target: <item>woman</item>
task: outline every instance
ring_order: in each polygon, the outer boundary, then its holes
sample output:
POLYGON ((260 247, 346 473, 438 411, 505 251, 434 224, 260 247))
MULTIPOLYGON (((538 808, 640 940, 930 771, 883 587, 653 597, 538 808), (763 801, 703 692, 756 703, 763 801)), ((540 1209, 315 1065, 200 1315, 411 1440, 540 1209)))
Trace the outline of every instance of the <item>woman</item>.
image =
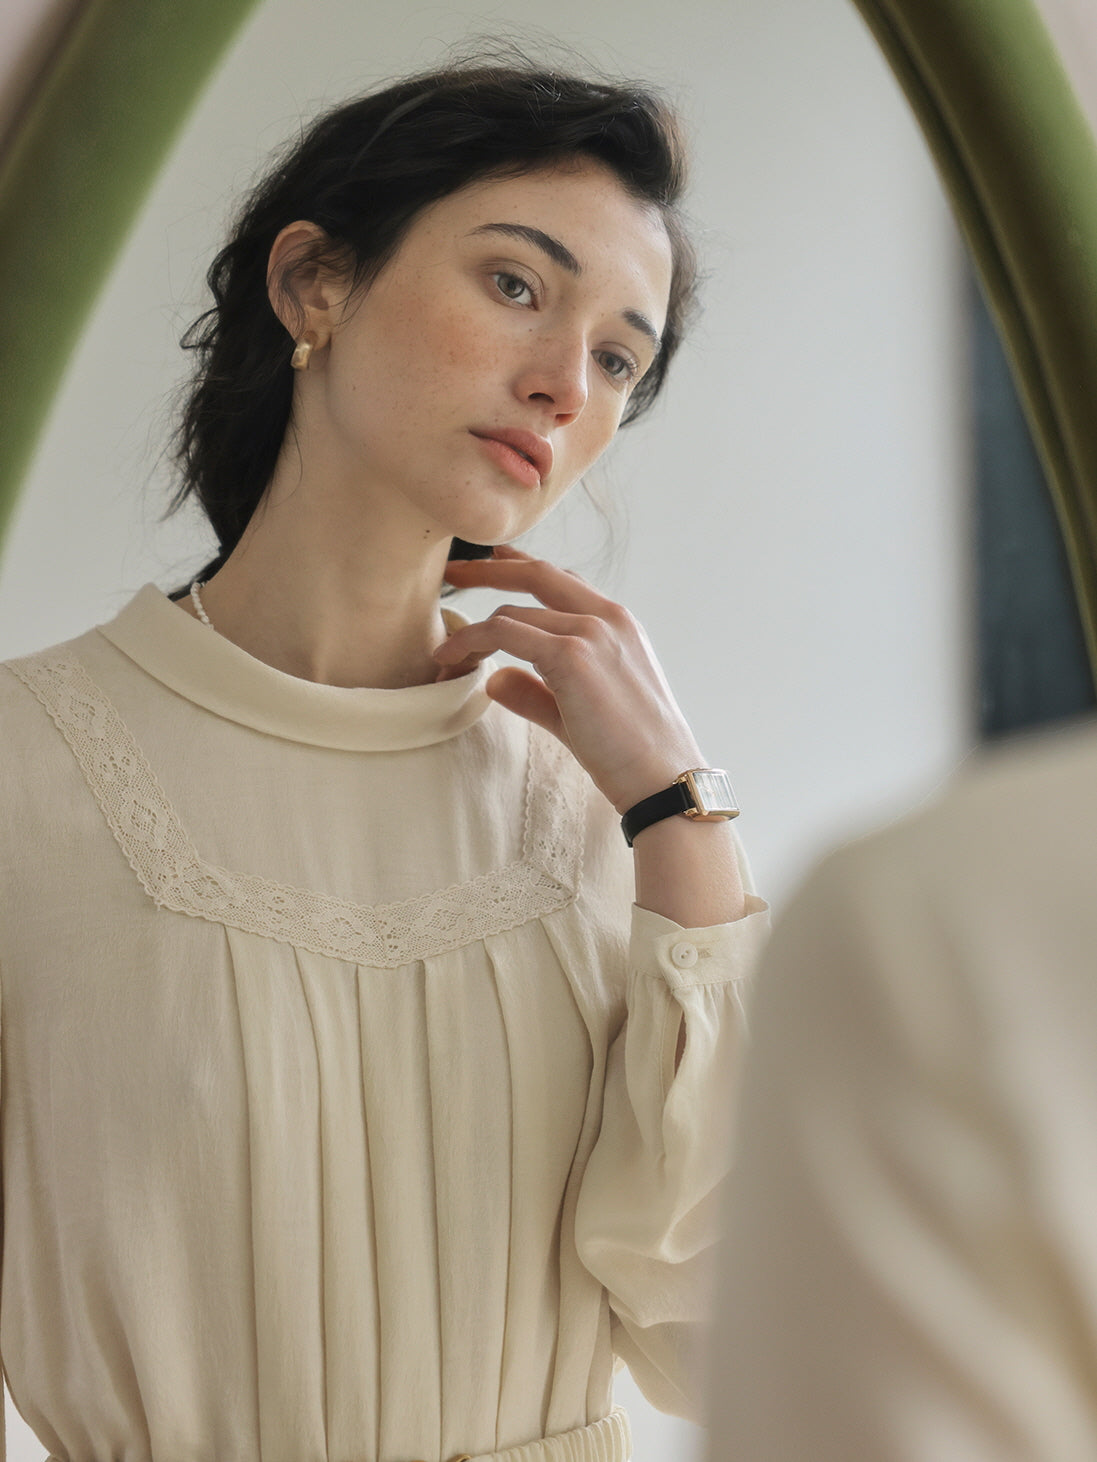
POLYGON ((738 987, 758 940, 762 905, 744 891, 719 786, 707 821, 687 818, 667 787, 705 761, 632 617, 573 575, 505 546, 539 520, 657 392, 680 334, 693 274, 676 206, 683 175, 672 120, 641 90, 491 66, 421 75, 322 117, 257 187, 210 276, 217 304, 192 335, 200 365, 181 431, 182 494, 200 498, 222 549, 179 603, 147 585, 113 622, 5 672, 3 1004, 5 1257, 1 1338, 12 1395, 39 1437, 62 1462, 407 1460, 502 1455, 515 1462, 625 1462, 628 1425, 610 1406, 614 1355, 626 1361, 656 1406, 695 1412, 695 1337, 722 1163, 726 1083, 741 1030, 738 987), (538 602, 471 625, 438 607, 443 584, 531 593, 538 602), (532 668, 494 669, 486 657, 501 649, 532 668))

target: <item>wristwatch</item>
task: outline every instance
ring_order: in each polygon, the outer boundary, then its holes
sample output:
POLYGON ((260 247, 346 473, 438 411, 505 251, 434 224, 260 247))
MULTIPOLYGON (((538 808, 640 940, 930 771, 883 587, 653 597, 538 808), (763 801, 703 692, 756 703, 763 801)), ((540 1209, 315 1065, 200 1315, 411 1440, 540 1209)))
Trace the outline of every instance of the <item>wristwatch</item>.
POLYGON ((627 843, 631 847, 637 835, 652 824, 677 814, 683 814, 695 820, 708 821, 727 820, 740 815, 727 772, 717 768, 698 768, 685 771, 677 777, 671 786, 638 802, 622 816, 621 825, 627 843))

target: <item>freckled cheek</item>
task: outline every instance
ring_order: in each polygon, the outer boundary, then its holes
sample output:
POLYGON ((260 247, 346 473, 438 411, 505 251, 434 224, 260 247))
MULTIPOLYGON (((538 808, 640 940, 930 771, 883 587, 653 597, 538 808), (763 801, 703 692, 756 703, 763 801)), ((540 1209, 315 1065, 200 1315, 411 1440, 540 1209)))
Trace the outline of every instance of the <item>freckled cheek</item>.
POLYGON ((433 297, 427 296, 412 302, 410 313, 415 322, 414 333, 415 349, 435 353, 448 358, 461 356, 466 350, 476 348, 484 333, 482 321, 466 308, 443 302, 433 297))
POLYGON ((615 406, 598 404, 582 425, 586 428, 580 439, 576 441, 576 460, 582 463, 580 475, 597 461, 612 443, 619 423, 619 414, 615 406))

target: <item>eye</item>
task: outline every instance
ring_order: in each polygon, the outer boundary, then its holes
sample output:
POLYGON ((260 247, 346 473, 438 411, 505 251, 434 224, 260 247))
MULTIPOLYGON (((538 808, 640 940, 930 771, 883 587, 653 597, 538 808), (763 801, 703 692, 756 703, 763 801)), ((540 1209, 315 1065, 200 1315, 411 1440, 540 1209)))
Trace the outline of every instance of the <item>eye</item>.
POLYGON ((636 378, 638 374, 638 366, 634 360, 611 351, 601 351, 596 354, 602 368, 613 382, 623 385, 631 384, 636 378))
POLYGON ((528 281, 520 276, 508 271, 495 271, 492 277, 499 292, 510 302, 522 304, 532 304, 534 300, 533 288, 528 281))

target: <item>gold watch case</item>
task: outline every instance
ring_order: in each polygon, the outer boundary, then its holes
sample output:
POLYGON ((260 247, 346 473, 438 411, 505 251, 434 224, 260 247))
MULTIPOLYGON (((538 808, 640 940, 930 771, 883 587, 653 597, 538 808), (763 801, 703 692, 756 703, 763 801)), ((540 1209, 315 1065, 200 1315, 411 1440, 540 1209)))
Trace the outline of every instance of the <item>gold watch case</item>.
POLYGON ((693 819, 706 821, 727 820, 739 816, 739 810, 727 771, 717 768, 696 768, 685 771, 674 780, 685 786, 694 803, 694 807, 685 809, 684 815, 693 819))

